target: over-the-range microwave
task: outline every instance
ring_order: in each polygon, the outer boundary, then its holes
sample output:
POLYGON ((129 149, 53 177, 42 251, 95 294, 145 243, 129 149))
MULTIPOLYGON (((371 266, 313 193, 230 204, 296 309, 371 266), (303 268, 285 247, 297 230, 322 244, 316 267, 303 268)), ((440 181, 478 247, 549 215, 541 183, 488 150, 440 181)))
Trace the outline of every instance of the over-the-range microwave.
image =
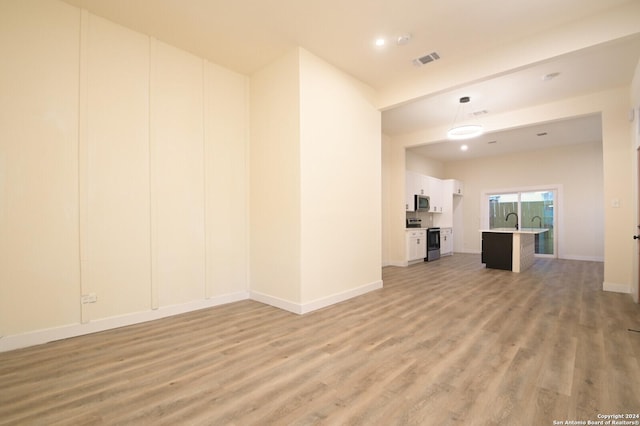
POLYGON ((429 196, 419 195, 415 195, 415 210, 418 211, 429 211, 430 209, 430 198, 429 196))

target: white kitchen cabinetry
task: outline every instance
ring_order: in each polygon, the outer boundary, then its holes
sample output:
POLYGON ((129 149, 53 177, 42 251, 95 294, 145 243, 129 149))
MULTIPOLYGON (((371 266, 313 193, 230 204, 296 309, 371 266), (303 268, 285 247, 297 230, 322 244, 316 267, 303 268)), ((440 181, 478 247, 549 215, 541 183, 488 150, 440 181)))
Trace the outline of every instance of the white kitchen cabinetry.
POLYGON ((463 183, 460 181, 455 179, 451 179, 452 185, 452 191, 453 195, 458 195, 462 196, 463 194, 463 183))
POLYGON ((425 195, 430 197, 430 213, 451 213, 452 206, 451 205, 452 195, 462 195, 463 191, 463 185, 461 181, 450 179, 444 180, 410 171, 406 171, 405 201, 405 207, 407 212, 411 212, 415 211, 415 205, 414 195, 425 195))
POLYGON ((422 229, 418 230, 406 230, 406 245, 407 261, 409 262, 417 260, 423 260, 426 256, 426 230, 422 229))
POLYGON ((453 200, 454 196, 452 195, 454 190, 455 186, 454 180, 450 179, 442 180, 443 196, 442 202, 443 210, 442 214, 437 216, 436 220, 434 221, 434 225, 438 226, 442 228, 449 228, 453 227, 453 200))
POLYGON ((405 198, 405 203, 406 211, 415 211, 415 204, 414 195, 428 195, 429 181, 429 177, 414 172, 408 171, 406 173, 405 198))
POLYGON ((429 195, 428 193, 430 181, 430 177, 426 176, 413 172, 407 172, 407 181, 410 185, 413 194, 422 195, 429 195))
POLYGON ((407 212, 415 211, 414 203, 413 198, 414 200, 413 189, 413 172, 406 172, 405 179, 405 207, 407 212))
POLYGON ((443 181, 437 178, 433 177, 425 176, 428 183, 428 187, 427 194, 430 198, 430 213, 443 213, 443 202, 444 198, 443 193, 443 181))
POLYGON ((423 195, 429 195, 429 193, 430 177, 423 175, 419 175, 418 173, 417 177, 418 175, 416 182, 416 194, 423 195))
POLYGON ((441 256, 453 255, 453 228, 441 228, 440 233, 440 248, 441 256))

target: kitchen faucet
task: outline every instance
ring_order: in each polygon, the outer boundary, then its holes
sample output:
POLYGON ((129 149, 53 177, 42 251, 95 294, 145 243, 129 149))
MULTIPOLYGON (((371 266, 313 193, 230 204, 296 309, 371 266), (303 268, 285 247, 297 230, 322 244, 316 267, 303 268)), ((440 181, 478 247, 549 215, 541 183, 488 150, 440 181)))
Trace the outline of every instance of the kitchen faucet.
POLYGON ((541 217, 536 215, 536 216, 533 217, 531 221, 533 223, 535 218, 538 218, 539 220, 539 228, 543 227, 542 226, 541 224, 542 220, 541 222, 541 217))
POLYGON ((519 228, 518 221, 518 217, 517 213, 513 212, 511 212, 507 214, 505 218, 505 221, 507 221, 511 215, 515 215, 516 219, 515 229, 518 230, 519 228))

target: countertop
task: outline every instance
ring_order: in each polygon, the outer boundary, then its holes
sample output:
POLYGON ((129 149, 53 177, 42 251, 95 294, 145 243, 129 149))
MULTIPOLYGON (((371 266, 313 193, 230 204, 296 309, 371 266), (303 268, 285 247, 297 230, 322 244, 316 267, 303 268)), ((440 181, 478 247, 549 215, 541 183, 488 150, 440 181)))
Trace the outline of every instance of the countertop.
POLYGON ((478 231, 481 232, 505 233, 520 234, 540 234, 548 231, 550 229, 542 228, 522 228, 518 230, 514 228, 495 228, 493 229, 482 229, 478 231))

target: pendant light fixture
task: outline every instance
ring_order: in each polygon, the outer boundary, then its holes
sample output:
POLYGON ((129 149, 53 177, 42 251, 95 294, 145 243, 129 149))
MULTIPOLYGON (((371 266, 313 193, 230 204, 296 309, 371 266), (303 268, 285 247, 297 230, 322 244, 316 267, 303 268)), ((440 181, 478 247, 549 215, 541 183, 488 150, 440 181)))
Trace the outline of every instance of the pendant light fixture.
POLYGON ((471 99, 467 96, 459 98, 460 105, 454 119, 452 127, 447 131, 447 137, 452 140, 459 140, 470 139, 481 135, 484 131, 483 126, 475 123, 465 123, 465 118, 469 115, 465 111, 465 106, 471 99), (458 121, 459 115, 460 117, 460 121, 458 121))

